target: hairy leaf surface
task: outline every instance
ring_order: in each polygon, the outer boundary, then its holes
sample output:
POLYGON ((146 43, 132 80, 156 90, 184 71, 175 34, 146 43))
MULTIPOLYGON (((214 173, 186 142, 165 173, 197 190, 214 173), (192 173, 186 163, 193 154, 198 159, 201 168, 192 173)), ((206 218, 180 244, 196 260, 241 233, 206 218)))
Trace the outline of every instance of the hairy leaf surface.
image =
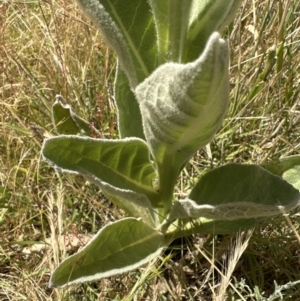
POLYGON ((161 205, 160 197, 158 193, 152 186, 157 176, 150 160, 148 148, 145 142, 139 139, 129 139, 111 140, 86 138, 75 136, 60 136, 45 140, 42 151, 45 159, 55 166, 60 168, 67 172, 73 172, 83 174, 96 183, 106 192, 111 194, 136 203, 138 205, 148 207, 156 207, 161 205))
POLYGON ((99 134, 98 130, 93 127, 89 125, 89 123, 75 114, 72 109, 70 105, 63 103, 62 96, 58 95, 57 94, 55 103, 53 105, 52 109, 54 122, 56 126, 57 131, 61 134, 70 135, 84 135, 88 136, 95 135, 99 134))
POLYGON ((158 39, 159 64, 169 61, 184 63, 190 62, 196 60, 202 52, 211 34, 216 31, 222 32, 227 25, 232 21, 236 12, 242 1, 243 0, 210 0, 206 1, 200 0, 191 0, 187 1, 177 0, 148 0, 153 12, 158 39))
POLYGON ((142 123, 142 119, 140 109, 138 103, 134 94, 130 88, 129 82, 125 74, 118 65, 117 69, 115 83, 115 100, 117 105, 118 113, 118 125, 119 133, 121 138, 132 137, 136 137, 145 140, 142 123))
MULTIPOLYGON (((192 190, 188 198, 195 201, 198 205, 207 204, 215 206, 223 204, 230 204, 243 202, 268 206, 283 206, 288 208, 299 205, 299 192, 288 183, 279 177, 274 175, 260 167, 256 165, 230 164, 214 169, 203 176, 192 190)), ((249 211, 249 216, 252 214, 249 211)))
MULTIPOLYGON (((154 16, 157 34, 158 43, 159 63, 161 64, 169 61, 178 62, 182 62, 182 58, 186 49, 190 10, 194 0, 187 1, 177 0, 149 0, 149 3, 152 9, 154 16)), ((200 51, 197 56, 201 53, 200 51)))
POLYGON ((151 73, 156 68, 156 36, 154 22, 147 0, 133 0, 129 1, 119 0, 77 0, 87 14, 90 15, 96 24, 101 30, 105 38, 112 48, 116 51, 120 65, 128 77, 131 86, 134 87, 151 73))
POLYGON ((299 192, 284 180, 255 165, 228 164, 228 165, 218 168, 204 175, 192 190, 188 198, 175 203, 173 208, 172 215, 183 218, 198 218, 203 217, 208 219, 221 220, 228 220, 247 219, 263 217, 268 217, 290 211, 299 205, 300 198, 299 192))
POLYGON ((192 5, 190 10, 190 14, 188 30, 188 36, 185 47, 186 53, 185 51, 184 62, 194 61, 203 50, 206 42, 209 38, 211 34, 215 31, 222 33, 225 27, 228 26, 233 19, 237 10, 241 4, 242 0, 211 0, 207 1, 199 0, 192 0, 192 5))
MULTIPOLYGON (((167 63, 158 68, 154 73, 136 88, 136 93, 141 109, 145 135, 159 170, 160 184, 162 190, 173 186, 182 167, 193 154, 209 142, 221 124, 227 108, 229 95, 228 88, 228 52, 227 45, 217 32, 210 37, 204 52, 195 62, 187 64, 167 63)), ((170 195, 169 190, 165 195, 170 195)))
POLYGON ((293 155, 295 156, 290 156, 281 158, 276 160, 270 161, 272 162, 262 164, 261 166, 266 169, 272 173, 276 174, 274 175, 282 176, 284 173, 285 172, 292 168, 297 166, 300 165, 300 155, 293 155))
POLYGON ((164 245, 163 239, 164 237, 161 233, 145 224, 140 220, 132 218, 128 218, 112 223, 106 226, 99 231, 90 243, 77 253, 69 257, 58 266, 53 273, 50 280, 50 287, 62 287, 67 284, 71 284, 95 280, 105 277, 107 277, 135 269, 148 262, 156 258, 160 253, 164 245))
POLYGON ((283 174, 282 178, 292 185, 297 189, 300 190, 300 164, 298 165, 296 165, 286 170, 283 174))
POLYGON ((187 199, 181 200, 175 203, 170 213, 169 220, 192 218, 198 220, 193 223, 197 225, 197 232, 208 233, 229 233, 247 229, 253 227, 262 222, 265 218, 274 216, 289 212, 300 205, 300 198, 299 191, 287 182, 256 165, 229 164, 222 167, 214 169, 203 176, 192 190, 187 199))

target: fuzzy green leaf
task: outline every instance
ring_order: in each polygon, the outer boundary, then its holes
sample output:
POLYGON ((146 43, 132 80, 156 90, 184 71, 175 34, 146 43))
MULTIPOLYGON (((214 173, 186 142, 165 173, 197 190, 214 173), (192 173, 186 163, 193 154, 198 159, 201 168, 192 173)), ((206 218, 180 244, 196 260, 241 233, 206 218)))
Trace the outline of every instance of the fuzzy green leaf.
POLYGON ((94 134, 98 135, 100 133, 86 121, 75 114, 72 109, 70 105, 64 103, 62 98, 60 95, 56 95, 56 100, 52 108, 54 122, 57 130, 59 134, 72 135, 83 135, 90 136, 94 134))
MULTIPOLYGON (((287 182, 258 166, 254 165, 229 164, 213 170, 203 176, 192 190, 187 199, 175 203, 170 214, 170 221, 179 218, 192 218, 197 219, 202 217, 202 223, 209 224, 208 219, 218 221, 223 221, 221 231, 226 231, 226 222, 230 230, 233 224, 236 231, 246 229, 250 224, 253 228, 257 222, 261 222, 261 218, 269 217, 281 214, 292 210, 300 205, 300 198, 299 191, 287 182)), ((211 226, 211 229, 218 233, 218 229, 211 226)))
POLYGON ((300 165, 300 155, 295 155, 293 156, 285 157, 266 163, 262 164, 261 166, 269 171, 274 174, 280 176, 282 176, 284 173, 285 172, 294 167, 300 165))
POLYGON ((138 103, 134 94, 131 90, 128 80, 124 72, 123 72, 118 65, 117 70, 115 84, 115 99, 118 110, 118 124, 119 134, 121 138, 132 137, 136 137, 145 140, 143 131, 142 120, 140 109, 138 103))
POLYGON ((193 0, 191 5, 187 40, 185 46, 185 55, 183 61, 187 62, 195 60, 198 56, 203 50, 206 42, 214 31, 217 31, 222 33, 226 26, 228 26, 233 19, 237 10, 241 4, 242 0, 210 0, 206 1, 200 0, 193 0))
POLYGON ((138 218, 140 218, 148 225, 152 227, 156 227, 160 224, 159 217, 156 210, 153 208, 148 208, 144 206, 140 206, 137 204, 131 201, 129 201, 120 197, 114 197, 113 195, 109 195, 108 197, 111 202, 116 206, 123 210, 127 213, 127 216, 138 218))
POLYGON ((191 0, 187 1, 177 0, 149 0, 154 16, 158 39, 158 44, 159 60, 160 64, 170 61, 185 63, 193 61, 197 59, 199 55, 203 50, 207 41, 212 33, 216 31, 222 32, 227 25, 231 22, 242 0, 210 0, 206 1, 200 0, 191 0))
MULTIPOLYGON (((260 217, 280 214, 281 212, 278 207, 282 206, 283 211, 285 209, 289 211, 299 205, 299 192, 287 182, 256 165, 229 164, 222 167, 214 169, 203 176, 192 190, 188 198, 194 201, 199 205, 204 205, 208 204, 216 207, 223 205, 230 207, 238 204, 235 210, 224 211, 216 210, 215 212, 217 220, 222 214, 226 220, 235 219, 239 217, 246 218, 260 217), (246 203, 250 206, 247 211, 245 207, 239 214, 238 205, 243 207, 242 203, 246 203), (260 211, 255 209, 256 203, 260 211)), ((210 215, 208 218, 212 218, 210 215)))
MULTIPOLYGON (((204 146, 210 141, 221 124, 227 109, 229 96, 228 85, 228 52, 227 45, 217 32, 210 37, 204 52, 195 62, 186 64, 167 63, 158 68, 154 73, 136 88, 136 93, 141 109, 145 135, 158 168, 160 180, 160 188, 168 190, 172 188, 182 167, 196 151, 204 146)), ((166 197, 171 194, 170 190, 163 193, 166 197)))
POLYGON ((293 187, 299 190, 300 190, 300 165, 296 165, 286 170, 283 174, 283 179, 285 180, 292 185, 293 185, 293 187))
POLYGON ((145 224, 140 220, 132 218, 127 218, 108 225, 101 229, 96 235, 90 243, 77 253, 69 257, 58 266, 53 273, 50 280, 50 287, 62 287, 68 284, 78 283, 95 280, 105 277, 111 276, 135 269, 148 262, 156 258, 160 253, 164 245, 163 236, 161 233, 145 224))
POLYGON ((74 135, 80 134, 80 129, 75 121, 73 120, 70 106, 68 105, 63 104, 60 100, 56 100, 52 108, 53 117, 54 123, 59 134, 74 135))
POLYGON ((280 176, 285 180, 296 188, 296 189, 300 190, 300 157, 299 155, 295 155, 293 156, 285 157, 266 163, 262 164, 261 166, 269 171, 274 174, 280 176))
MULTIPOLYGON (((186 46, 190 13, 191 7, 194 2, 193 0, 186 1, 178 0, 149 0, 149 3, 152 9, 154 16, 158 40, 159 63, 162 64, 169 61, 178 62, 182 62, 182 58, 186 50, 186 46)), ((198 52, 198 55, 202 52, 198 52)))
POLYGON ((157 176, 150 160, 148 148, 145 142, 139 139, 128 139, 112 140, 87 138, 69 135, 71 136, 61 136, 47 139, 44 143, 42 151, 44 158, 55 166, 67 172, 79 173, 88 177, 88 179, 99 185, 103 191, 113 195, 133 202, 140 206, 149 207, 157 207, 161 206, 161 200, 159 194, 153 187, 153 183, 157 176))
POLYGON ((93 20, 101 30, 107 42, 116 52, 120 64, 127 76, 132 87, 134 87, 151 73, 156 68, 156 37, 155 28, 152 15, 147 1, 135 0, 128 1, 120 0, 77 0, 87 14, 91 16, 93 20))

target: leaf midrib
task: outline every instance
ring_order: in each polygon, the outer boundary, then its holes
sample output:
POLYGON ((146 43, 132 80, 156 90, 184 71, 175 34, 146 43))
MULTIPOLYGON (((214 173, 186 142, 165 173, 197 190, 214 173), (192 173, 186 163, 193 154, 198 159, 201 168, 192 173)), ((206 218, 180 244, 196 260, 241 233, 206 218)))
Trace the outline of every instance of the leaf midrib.
POLYGON ((149 76, 149 71, 144 62, 142 58, 139 54, 139 52, 130 36, 118 14, 113 5, 108 0, 108 5, 110 6, 112 14, 115 18, 115 20, 117 20, 119 27, 126 38, 129 47, 132 51, 132 52, 135 56, 144 74, 145 78, 149 76))

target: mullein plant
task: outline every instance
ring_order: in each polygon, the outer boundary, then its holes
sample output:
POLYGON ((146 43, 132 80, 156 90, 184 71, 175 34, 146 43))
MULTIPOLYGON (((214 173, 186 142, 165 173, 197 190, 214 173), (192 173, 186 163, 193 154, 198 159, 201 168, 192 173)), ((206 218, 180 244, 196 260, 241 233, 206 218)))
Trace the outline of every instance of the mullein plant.
POLYGON ((88 123, 76 115, 69 106, 57 99, 53 106, 53 115, 59 136, 45 139, 42 150, 43 156, 50 164, 64 172, 84 175, 88 180, 96 184, 113 202, 127 213, 127 217, 104 226, 88 244, 77 253, 64 260, 52 273, 50 286, 59 287, 80 282, 95 280, 135 269, 159 256, 164 248, 175 238, 196 233, 231 233, 252 228, 269 218, 294 209, 299 205, 298 167, 300 160, 298 156, 284 158, 272 164, 262 166, 254 165, 230 164, 210 170, 200 178, 187 196, 181 199, 174 196, 174 191, 179 174, 193 155, 210 142, 221 125, 229 104, 228 46, 220 34, 233 19, 242 0, 163 0, 78 0, 79 4, 100 29, 106 41, 114 50, 118 58, 114 91, 115 100, 118 111, 118 127, 120 139, 96 139, 90 137, 91 129, 88 123))

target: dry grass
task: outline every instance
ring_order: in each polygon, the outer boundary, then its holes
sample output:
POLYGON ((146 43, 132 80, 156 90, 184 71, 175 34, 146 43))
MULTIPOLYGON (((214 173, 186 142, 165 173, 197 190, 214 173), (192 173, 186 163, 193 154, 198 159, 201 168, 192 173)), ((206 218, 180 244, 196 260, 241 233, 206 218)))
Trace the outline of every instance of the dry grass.
MULTIPOLYGON (((51 270, 67 255, 77 250, 91 234, 95 233, 102 225, 119 218, 123 213, 112 206, 97 189, 82 178, 58 174, 41 160, 40 151, 43 138, 49 134, 55 134, 51 116, 51 107, 56 94, 61 94, 79 115, 93 123, 106 135, 115 135, 115 110, 111 96, 111 87, 115 62, 112 54, 103 43, 97 30, 80 12, 71 0, 39 1, 7 1, 0 2, 0 96, 0 150, 1 154, 0 163, 0 300, 257 300, 300 300, 300 286, 284 286, 299 279, 299 243, 291 226, 281 217, 255 231, 250 240, 240 240, 240 236, 197 236, 183 240, 172 246, 172 252, 159 260, 156 264, 134 272, 90 284, 80 285, 63 290, 49 289, 47 285, 51 270), (286 289, 284 299, 272 295, 275 289, 274 281, 286 289)), ((229 162, 248 162, 261 163, 279 157, 298 153, 300 142, 298 133, 299 125, 299 40, 300 6, 297 0, 246 0, 235 22, 227 32, 231 50, 231 105, 224 126, 210 147, 210 152, 199 152, 182 178, 178 193, 183 193, 191 187, 193 176, 198 176, 212 164, 216 166, 229 162)), ((290 217, 295 231, 299 231, 298 215, 290 217)))

